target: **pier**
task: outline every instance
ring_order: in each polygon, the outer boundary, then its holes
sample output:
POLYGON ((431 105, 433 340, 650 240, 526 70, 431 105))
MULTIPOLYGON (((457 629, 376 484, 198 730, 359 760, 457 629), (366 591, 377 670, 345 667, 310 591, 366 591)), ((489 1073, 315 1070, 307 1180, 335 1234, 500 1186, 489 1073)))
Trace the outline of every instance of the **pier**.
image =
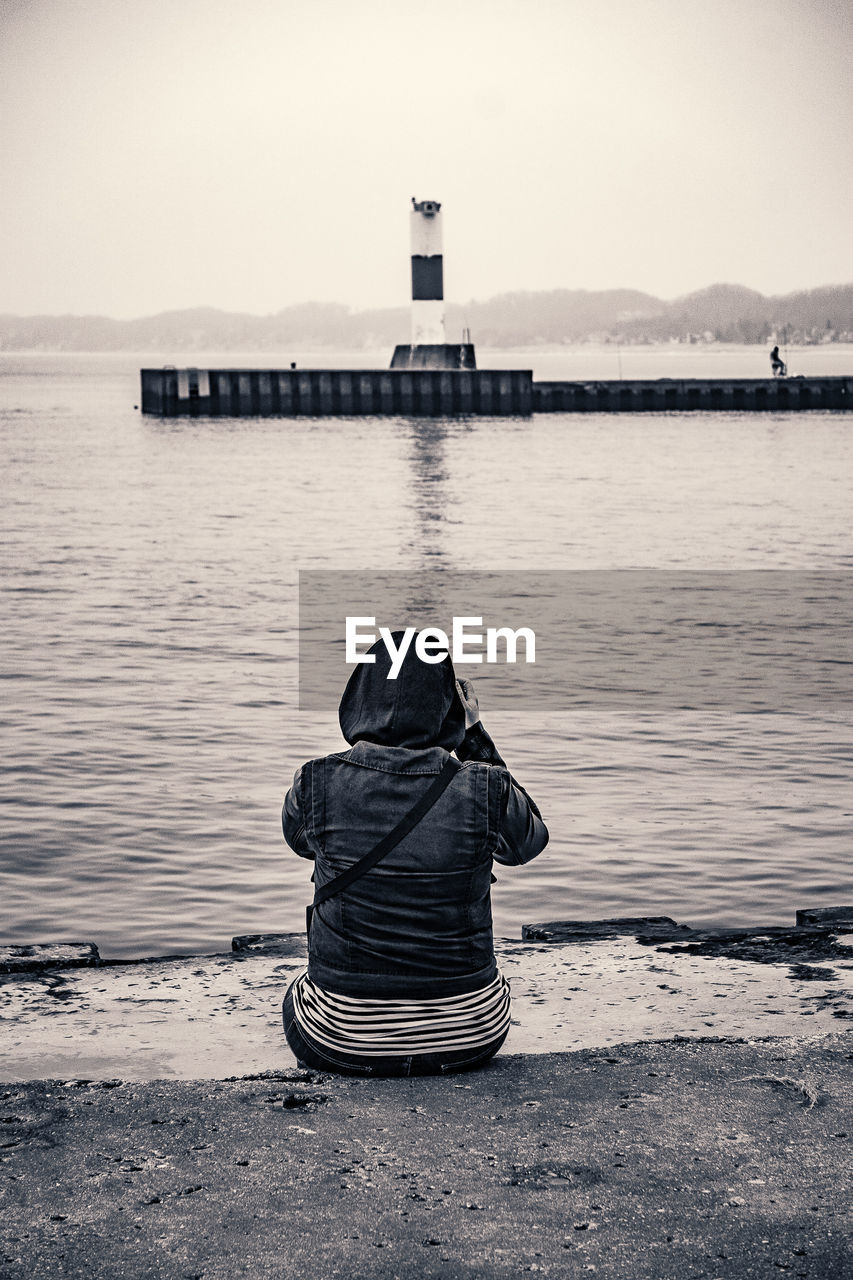
POLYGON ((533 387, 531 371, 503 370, 394 369, 374 370, 254 370, 232 369, 202 370, 142 369, 142 412, 159 416, 267 417, 436 416, 529 416, 533 409, 533 387))
POLYGON ((534 382, 531 370, 510 370, 398 368, 375 370, 306 369, 141 369, 142 413, 163 417, 316 417, 401 416, 405 417, 528 416, 534 413, 614 413, 708 411, 770 412, 853 409, 853 376, 743 379, 566 380, 534 382))
POLYGON ((740 378, 577 381, 546 381, 533 383, 533 412, 602 412, 617 413, 687 411, 721 411, 732 410, 750 412, 825 409, 850 409, 853 405, 853 377, 842 376, 770 378, 748 379, 740 378))

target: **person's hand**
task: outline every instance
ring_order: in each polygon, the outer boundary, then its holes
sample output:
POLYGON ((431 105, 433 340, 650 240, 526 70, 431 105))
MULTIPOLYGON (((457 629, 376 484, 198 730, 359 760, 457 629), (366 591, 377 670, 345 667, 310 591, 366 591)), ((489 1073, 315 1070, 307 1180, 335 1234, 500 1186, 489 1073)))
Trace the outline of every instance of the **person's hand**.
POLYGON ((457 678, 456 684, 457 692, 465 712, 465 725, 466 731, 481 720, 478 700, 471 681, 457 678))

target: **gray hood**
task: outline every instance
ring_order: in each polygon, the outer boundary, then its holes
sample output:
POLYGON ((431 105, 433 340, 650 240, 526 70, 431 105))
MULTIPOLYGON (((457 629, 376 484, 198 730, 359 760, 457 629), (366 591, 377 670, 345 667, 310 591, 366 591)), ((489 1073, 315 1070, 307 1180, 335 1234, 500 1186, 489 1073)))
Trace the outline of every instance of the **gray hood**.
MULTIPOLYGON (((457 693, 455 672, 449 655, 437 664, 426 664, 416 656, 414 637, 404 658, 396 680, 387 679, 392 660, 384 643, 378 640, 368 652, 375 655, 375 662, 359 664, 349 678, 339 708, 339 721, 345 739, 352 745, 360 740, 387 746, 417 749, 439 746, 450 752, 460 745, 465 735, 465 712, 457 693)), ((393 632, 395 645, 399 645, 403 632, 393 632)))

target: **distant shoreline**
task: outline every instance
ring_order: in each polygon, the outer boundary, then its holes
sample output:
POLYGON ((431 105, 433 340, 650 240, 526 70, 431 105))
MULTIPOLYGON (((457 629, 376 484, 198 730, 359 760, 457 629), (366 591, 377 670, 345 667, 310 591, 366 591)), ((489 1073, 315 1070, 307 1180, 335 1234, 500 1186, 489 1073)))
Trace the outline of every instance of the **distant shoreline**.
MULTIPOLYGON (((716 284, 670 302, 632 289, 517 291, 483 300, 446 304, 446 325, 450 341, 466 327, 479 347, 510 349, 593 342, 629 346, 661 343, 761 345, 771 341, 794 346, 853 341, 853 282, 769 297, 740 285, 716 284)), ((0 352, 36 350, 121 351, 222 350, 263 352, 293 349, 366 350, 393 345, 405 338, 409 329, 409 306, 354 310, 343 304, 311 302, 292 305, 267 315, 230 312, 211 307, 176 309, 125 320, 99 315, 0 315, 0 352)))

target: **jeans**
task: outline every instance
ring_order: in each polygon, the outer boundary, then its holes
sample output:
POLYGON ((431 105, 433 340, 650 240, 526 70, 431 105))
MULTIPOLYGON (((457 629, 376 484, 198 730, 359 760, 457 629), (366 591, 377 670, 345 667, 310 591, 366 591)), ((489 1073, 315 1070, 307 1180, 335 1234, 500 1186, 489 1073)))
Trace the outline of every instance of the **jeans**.
POLYGON ((291 984, 284 998, 282 1009, 285 1035, 299 1065, 320 1071, 359 1077, 392 1077, 447 1074, 473 1070, 485 1065, 497 1052, 506 1038, 507 1030, 487 1045, 463 1049, 382 1057, 364 1056, 331 1049, 312 1040, 297 1023, 294 1013, 291 984))

